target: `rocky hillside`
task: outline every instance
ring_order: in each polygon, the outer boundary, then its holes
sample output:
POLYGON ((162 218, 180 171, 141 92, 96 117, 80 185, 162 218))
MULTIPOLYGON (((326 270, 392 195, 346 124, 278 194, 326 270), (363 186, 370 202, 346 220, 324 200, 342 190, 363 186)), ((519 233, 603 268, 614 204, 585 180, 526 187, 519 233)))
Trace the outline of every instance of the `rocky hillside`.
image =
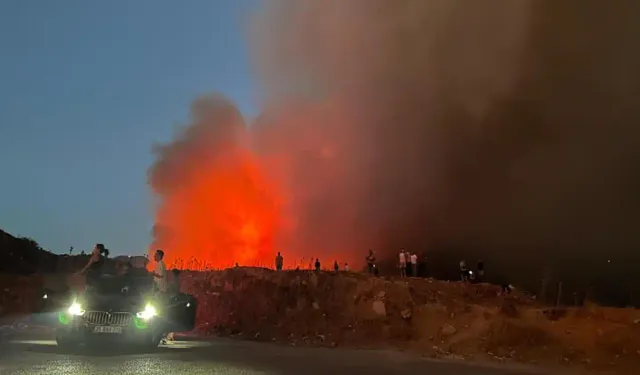
POLYGON ((34 240, 27 238, 21 238, 15 237, 8 233, 0 230, 0 273, 25 274, 31 274, 37 272, 53 272, 57 266, 58 256, 42 249, 34 240))
MULTIPOLYGON (((75 255, 70 255, 64 254, 60 255, 52 253, 41 248, 35 240, 25 237, 16 237, 4 231, 0 230, 0 273, 5 274, 24 275, 37 274, 64 273, 71 273, 76 272, 86 265, 90 255, 82 253, 75 255)), ((137 266, 145 262, 144 257, 125 257, 118 257, 134 263, 137 266)), ((114 271, 117 259, 108 259, 106 266, 107 271, 114 271)))
POLYGON ((640 311, 631 309, 605 309, 593 306, 578 309, 550 310, 521 295, 500 296, 500 288, 492 285, 472 285, 421 279, 390 279, 372 278, 361 274, 298 271, 280 272, 249 268, 241 268, 215 272, 182 274, 181 289, 199 298, 198 333, 230 336, 298 345, 377 347, 389 347, 418 351, 428 356, 501 360, 576 366, 597 369, 628 369, 640 363, 640 311))

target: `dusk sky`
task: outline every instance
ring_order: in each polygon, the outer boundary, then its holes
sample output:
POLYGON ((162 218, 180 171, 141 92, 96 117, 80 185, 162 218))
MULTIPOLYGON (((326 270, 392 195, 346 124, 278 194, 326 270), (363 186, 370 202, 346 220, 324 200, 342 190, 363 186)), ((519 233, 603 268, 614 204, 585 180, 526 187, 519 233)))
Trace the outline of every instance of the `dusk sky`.
POLYGON ((115 254, 144 253, 150 241, 150 230, 153 224, 152 196, 147 185, 147 169, 153 161, 152 143, 170 140, 176 125, 186 123, 190 103, 199 95, 218 91, 233 99, 245 114, 255 113, 254 91, 245 37, 246 17, 257 1, 247 0, 108 0, 2 0, 0 5, 0 168, 2 175, 0 186, 0 228, 15 235, 32 237, 45 248, 57 253, 66 251, 73 245, 77 251, 90 250, 94 243, 101 242, 115 254))

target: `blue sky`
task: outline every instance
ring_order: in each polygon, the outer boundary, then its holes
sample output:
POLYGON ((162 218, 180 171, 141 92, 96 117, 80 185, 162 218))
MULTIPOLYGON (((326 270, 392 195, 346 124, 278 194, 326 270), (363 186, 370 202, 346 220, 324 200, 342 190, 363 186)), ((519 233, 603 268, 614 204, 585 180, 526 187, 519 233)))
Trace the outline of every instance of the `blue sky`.
POLYGON ((1 0, 0 5, 0 202, 0 228, 13 234, 31 237, 53 252, 64 252, 70 247, 89 250, 95 242, 103 242, 115 254, 143 253, 149 242, 153 216, 150 191, 146 183, 146 172, 153 159, 151 144, 171 139, 175 125, 186 121, 190 102, 199 95, 219 91, 236 101, 244 113, 254 113, 253 96, 254 91, 244 34, 248 12, 255 6, 256 0, 1 0))

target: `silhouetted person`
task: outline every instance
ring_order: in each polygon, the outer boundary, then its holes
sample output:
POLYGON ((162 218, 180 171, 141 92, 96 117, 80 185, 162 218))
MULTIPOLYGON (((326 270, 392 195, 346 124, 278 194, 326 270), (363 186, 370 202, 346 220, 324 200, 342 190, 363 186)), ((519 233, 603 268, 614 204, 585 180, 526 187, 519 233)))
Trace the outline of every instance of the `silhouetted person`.
POLYGON ((316 258, 315 265, 315 269, 316 271, 320 271, 321 265, 321 264, 318 258, 316 258))
POLYGON ((121 291, 125 294, 131 294, 135 293, 136 289, 135 281, 132 270, 132 266, 129 262, 125 262, 120 264, 116 271, 118 275, 121 279, 123 287, 121 291))
POLYGON ((95 285, 95 284, 102 274, 105 261, 104 252, 105 252, 105 248, 103 244, 98 243, 94 247, 87 264, 78 274, 86 274, 85 285, 89 288, 95 285))
POLYGON ((127 262, 121 262, 117 267, 117 271, 118 275, 123 276, 127 276, 131 275, 131 267, 132 269, 131 263, 127 262))
POLYGON ((402 249, 399 254, 399 263, 400 275, 401 277, 405 277, 407 276, 406 272, 407 268, 407 255, 404 249, 402 249))
POLYGON ((161 295, 161 296, 165 296, 168 290, 168 277, 165 264, 163 260, 164 256, 164 250, 157 249, 154 255, 154 261, 156 262, 156 266, 154 272, 152 273, 154 280, 155 292, 161 295))
POLYGON ((368 272, 371 274, 375 273, 374 272, 376 258, 375 257, 373 250, 370 250, 368 255, 366 258, 368 268, 368 272))
POLYGON ((276 271, 281 271, 283 268, 283 257, 282 257, 280 252, 278 252, 276 257, 275 260, 276 271))
POLYGON ((339 266, 337 260, 334 263, 334 270, 335 272, 339 272, 339 266))
POLYGON ((418 277, 418 263, 417 254, 414 253, 410 255, 411 272, 411 276, 414 277, 418 277))
POLYGON ((463 261, 460 261, 460 266, 461 280, 462 282, 466 282, 468 281, 469 271, 465 260, 461 260, 463 261))
POLYGON ((424 251, 419 258, 418 267, 418 274, 422 276, 423 277, 428 277, 427 259, 426 254, 424 251))
POLYGON ((484 281, 485 274, 484 267, 484 262, 481 260, 480 259, 477 263, 477 267, 476 278, 477 282, 481 282, 480 283, 484 281))

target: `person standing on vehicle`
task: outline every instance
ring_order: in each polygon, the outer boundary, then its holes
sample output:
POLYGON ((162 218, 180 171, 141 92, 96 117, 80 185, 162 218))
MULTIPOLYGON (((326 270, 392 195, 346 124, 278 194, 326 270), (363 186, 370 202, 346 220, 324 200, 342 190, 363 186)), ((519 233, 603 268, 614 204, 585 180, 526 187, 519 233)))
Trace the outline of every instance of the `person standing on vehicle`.
POLYGON ((154 255, 154 261, 156 262, 156 266, 154 271, 152 275, 154 279, 155 291, 157 293, 164 295, 167 293, 168 287, 168 277, 165 264, 163 260, 164 256, 164 251, 160 249, 157 249, 154 255))
POLYGON ((120 276, 123 287, 121 291, 125 294, 134 294, 136 287, 133 276, 131 263, 127 262, 123 262, 118 268, 118 275, 120 276))
POLYGON ((106 251, 104 244, 97 243, 94 248, 91 254, 88 262, 86 266, 80 271, 77 273, 86 275, 85 283, 85 287, 88 288, 92 287, 97 281, 101 275, 103 266, 105 262, 105 258, 104 255, 106 251))

